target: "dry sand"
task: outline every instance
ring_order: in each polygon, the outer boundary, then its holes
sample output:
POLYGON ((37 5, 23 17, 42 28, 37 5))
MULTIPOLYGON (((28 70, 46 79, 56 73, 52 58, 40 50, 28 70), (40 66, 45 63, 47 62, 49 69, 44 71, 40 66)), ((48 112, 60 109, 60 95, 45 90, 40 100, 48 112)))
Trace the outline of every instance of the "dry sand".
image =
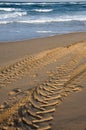
POLYGON ((0 130, 86 130, 86 91, 86 33, 74 33, 62 35, 36 39, 24 41, 15 42, 7 43, 0 43, 0 130))

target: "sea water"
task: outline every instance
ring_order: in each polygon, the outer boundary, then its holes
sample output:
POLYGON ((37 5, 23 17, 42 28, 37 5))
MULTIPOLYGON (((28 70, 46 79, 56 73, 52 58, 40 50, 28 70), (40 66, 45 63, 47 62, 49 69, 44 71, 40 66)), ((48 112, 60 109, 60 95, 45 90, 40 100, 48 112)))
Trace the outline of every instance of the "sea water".
POLYGON ((86 1, 82 2, 45 2, 47 3, 39 2, 26 2, 2 2, 4 1, 0 2, 0 41, 15 41, 29 39, 40 37, 45 37, 60 34, 62 34, 74 32, 82 32, 86 31, 86 1))

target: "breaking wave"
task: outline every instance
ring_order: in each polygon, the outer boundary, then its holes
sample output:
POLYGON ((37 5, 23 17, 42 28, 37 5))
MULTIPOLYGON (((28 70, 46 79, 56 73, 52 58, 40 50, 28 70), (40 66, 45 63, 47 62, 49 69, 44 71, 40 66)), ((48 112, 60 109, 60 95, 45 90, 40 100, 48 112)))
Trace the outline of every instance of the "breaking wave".
MULTIPOLYGON (((10 23, 14 22, 19 23, 35 24, 41 24, 48 23, 61 22, 75 21, 86 21, 86 16, 81 17, 83 16, 63 16, 65 17, 53 18, 47 18, 33 19, 21 20, 15 19, 12 21, 13 20, 9 21, 11 20, 6 20, 6 23, 5 20, 0 21, 0 24, 4 24, 12 22, 10 23)), ((16 13, 11 13, 7 15, 8 14, 4 15, 0 15, 1 19, 3 16, 3 19, 9 18, 10 16, 10 18, 19 17, 19 16, 22 17, 20 16, 28 14, 25 12, 14 12, 16 13)))
MULTIPOLYGON (((8 13, 4 14, 0 14, 0 19, 2 20, 10 18, 23 17, 21 16, 27 15, 27 12, 12 12, 14 13, 10 13, 6 14, 8 13)), ((2 22, 1 20, 0 22, 2 22)))
POLYGON ((52 9, 35 9, 32 11, 41 12, 52 12, 54 10, 52 9))

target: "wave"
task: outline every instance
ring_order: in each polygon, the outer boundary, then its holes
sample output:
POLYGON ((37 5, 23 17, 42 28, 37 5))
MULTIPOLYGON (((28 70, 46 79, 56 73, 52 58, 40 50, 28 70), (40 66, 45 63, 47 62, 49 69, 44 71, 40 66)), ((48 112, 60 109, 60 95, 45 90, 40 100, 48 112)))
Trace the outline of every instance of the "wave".
MULTIPOLYGON (((58 2, 39 2, 39 3, 37 3, 37 4, 40 4, 40 5, 54 5, 54 4, 57 4, 58 2)), ((36 4, 36 3, 35 3, 36 4)))
POLYGON ((4 2, 0 3, 0 5, 33 5, 37 3, 32 3, 28 2, 30 3, 24 2, 4 2))
POLYGON ((58 2, 1 2, 0 5, 4 5, 2 4, 7 5, 33 5, 35 4, 38 5, 36 4, 40 5, 38 4, 42 5, 46 5, 60 3, 58 2))
POLYGON ((28 3, 24 2, 26 3, 12 3, 15 5, 33 5, 37 3, 28 3))
POLYGON ((22 9, 10 8, 0 8, 0 11, 5 11, 9 12, 14 11, 20 11, 22 9))
POLYGON ((4 20, 3 19, 11 18, 20 17, 28 14, 26 13, 28 12, 14 12, 12 13, 0 14, 0 19, 4 20))
POLYGON ((52 31, 48 31, 47 30, 43 31, 35 31, 38 33, 52 33, 52 31))
POLYGON ((0 24, 9 24, 15 22, 13 21, 0 21, 0 24))
POLYGON ((16 22, 23 23, 36 24, 48 23, 57 22, 61 22, 74 21, 86 21, 86 16, 81 17, 83 16, 66 16, 66 17, 52 18, 46 18, 42 19, 44 18, 40 19, 32 20, 26 20, 18 21, 16 22))
POLYGON ((77 4, 77 2, 71 1, 67 3, 71 4, 77 4))
POLYGON ((55 2, 58 4, 86 4, 86 1, 81 1, 83 2, 77 1, 67 1, 63 2, 55 2))
POLYGON ((41 12, 52 12, 54 10, 52 9, 35 9, 32 11, 41 12))
POLYGON ((86 4, 86 1, 69 1, 71 2, 67 1, 63 2, 62 1, 60 2, 0 2, 0 5, 4 5, 2 4, 9 5, 32 5, 36 4, 47 5, 52 4, 50 5, 55 4, 67 4, 65 3, 74 4, 86 4))
POLYGON ((30 20, 32 19, 23 20, 13 19, 13 21, 8 20, 6 21, 5 22, 5 18, 13 17, 12 18, 24 15, 26 15, 26 13, 24 12, 19 12, 21 13, 17 12, 19 13, 14 13, 14 16, 13 13, 5 16, 4 14, 3 16, 4 18, 1 22, 0 20, 0 24, 6 24, 15 22, 16 23, 20 23, 33 24, 40 24, 49 23, 62 22, 78 21, 82 21, 80 22, 85 21, 86 21, 86 16, 79 16, 81 15, 77 16, 67 16, 55 18, 46 18, 34 19, 30 20))

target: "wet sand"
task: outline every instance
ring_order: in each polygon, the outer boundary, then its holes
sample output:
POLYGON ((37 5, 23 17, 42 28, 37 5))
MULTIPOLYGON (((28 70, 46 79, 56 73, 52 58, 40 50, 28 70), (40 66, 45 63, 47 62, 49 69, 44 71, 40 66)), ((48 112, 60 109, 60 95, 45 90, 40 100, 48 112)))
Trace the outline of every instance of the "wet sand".
POLYGON ((49 37, 30 40, 7 43, 0 43, 0 130, 57 130, 86 130, 86 111, 85 113, 86 105, 85 101, 86 97, 86 40, 86 33, 73 33, 69 34, 62 35, 49 37))

